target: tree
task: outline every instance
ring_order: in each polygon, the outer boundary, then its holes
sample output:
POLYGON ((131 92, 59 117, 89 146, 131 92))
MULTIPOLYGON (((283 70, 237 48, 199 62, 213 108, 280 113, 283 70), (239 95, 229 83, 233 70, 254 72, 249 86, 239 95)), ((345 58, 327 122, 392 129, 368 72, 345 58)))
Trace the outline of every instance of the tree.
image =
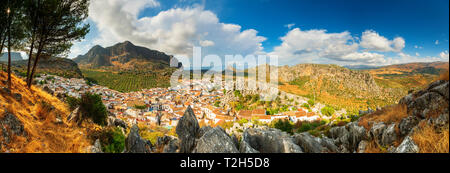
POLYGON ((332 107, 326 106, 325 107, 321 109, 321 113, 326 116, 330 117, 331 116, 335 113, 335 111, 332 107))
POLYGON ((0 29, 0 33, 3 37, 1 41, 1 45, 0 47, 2 51, 7 36, 7 40, 8 44, 7 46, 8 52, 8 66, 7 70, 8 74, 8 87, 11 88, 11 49, 20 49, 24 38, 25 37, 23 33, 24 32, 23 28, 23 24, 22 22, 24 17, 23 12, 23 1, 16 1, 8 0, 8 2, 0 7, 0 8, 4 9, 2 11, 6 9, 6 15, 3 14, 2 18, 6 17, 6 21, 2 19, 1 25, 5 25, 0 29))
POLYGON ((89 24, 82 23, 86 19, 88 15, 89 0, 39 0, 36 6, 32 5, 29 5, 29 11, 34 10, 35 15, 28 15, 29 24, 33 25, 32 29, 30 30, 31 34, 30 59, 31 64, 34 46, 36 46, 36 53, 34 59, 33 66, 27 80, 28 87, 31 87, 32 82, 36 69, 36 67, 42 55, 49 57, 57 55, 66 55, 72 44, 72 42, 83 38, 89 31, 89 24))

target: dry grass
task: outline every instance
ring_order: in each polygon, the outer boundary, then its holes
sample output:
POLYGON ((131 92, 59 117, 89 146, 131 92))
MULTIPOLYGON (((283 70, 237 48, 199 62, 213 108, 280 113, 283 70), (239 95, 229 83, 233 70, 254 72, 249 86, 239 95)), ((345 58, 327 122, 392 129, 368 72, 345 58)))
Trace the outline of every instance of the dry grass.
POLYGON ((365 127, 368 131, 371 127, 370 122, 383 122, 386 124, 390 124, 394 123, 398 124, 402 119, 408 116, 407 112, 407 108, 406 105, 398 104, 394 105, 388 106, 371 114, 367 115, 364 116, 360 118, 359 125, 365 127))
POLYGON ((438 79, 439 80, 444 80, 449 81, 449 71, 445 71, 441 73, 438 79))
POLYGON ((373 141, 369 142, 369 143, 366 147, 365 151, 363 152, 368 153, 385 153, 386 151, 385 149, 381 148, 377 142, 376 143, 374 139, 373 141))
MULTIPOLYGON (((0 117, 4 116, 6 111, 13 114, 23 123, 25 131, 28 133, 27 137, 15 136, 7 147, 9 152, 24 153, 77 153, 86 152, 86 148, 92 143, 87 137, 87 129, 92 127, 92 125, 86 125, 89 127, 79 127, 65 121, 70 112, 66 104, 38 88, 33 86, 30 90, 26 86, 26 84, 23 80, 12 75, 12 93, 18 93, 22 95, 22 99, 20 102, 14 99, 12 96, 4 94, 0 94, 0 106, 4 107, 4 109, 0 109, 0 117), (60 117, 64 122, 61 124, 56 124, 56 117, 60 117)), ((6 80, 6 73, 0 71, 0 80, 6 80)), ((0 152, 6 152, 5 147, 0 152)), ((0 87, 5 87, 2 83, 0 87)))
POLYGON ((412 137, 413 141, 417 144, 420 149, 420 153, 449 153, 449 128, 448 126, 444 128, 438 129, 436 129, 432 126, 425 123, 421 123, 418 130, 413 133, 412 137))

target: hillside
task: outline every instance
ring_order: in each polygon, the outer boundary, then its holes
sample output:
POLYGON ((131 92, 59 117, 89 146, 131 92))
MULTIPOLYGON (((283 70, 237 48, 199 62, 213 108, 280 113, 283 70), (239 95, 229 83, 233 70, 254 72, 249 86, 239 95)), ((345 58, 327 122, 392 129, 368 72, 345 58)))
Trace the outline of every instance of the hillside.
POLYGON ((364 70, 364 72, 370 73, 374 78, 377 84, 382 87, 389 88, 393 88, 400 89, 404 94, 411 90, 418 90, 423 88, 431 82, 436 79, 439 74, 449 69, 449 62, 433 62, 431 63, 414 63, 386 66, 375 69, 368 70, 364 70))
MULTIPOLYGON (((37 74, 43 73, 56 75, 68 78, 83 78, 83 75, 77 64, 73 61, 69 59, 65 58, 60 58, 53 57, 49 58, 41 58, 39 62, 38 63, 36 73, 37 74)), ((16 61, 12 63, 13 67, 13 71, 17 73, 22 76, 25 76, 27 69, 28 60, 24 60, 20 61, 16 61)))
POLYGON ((162 87, 168 87, 171 75, 177 68, 171 68, 169 63, 172 57, 161 52, 142 47, 136 46, 130 42, 127 41, 110 47, 104 48, 100 46, 95 46, 88 51, 85 55, 81 55, 74 59, 74 60, 80 67, 83 73, 83 75, 93 80, 98 84, 123 92, 136 91, 147 88, 162 87))
POLYGON ((26 87, 26 83, 18 77, 12 76, 12 90, 6 89, 6 73, 0 71, 0 153, 4 152, 19 153, 82 153, 86 152, 86 148, 92 143, 86 136, 88 128, 81 128, 72 124, 67 122, 66 120, 70 113, 66 104, 38 88, 33 86, 30 91, 26 87))
POLYGON ((352 70, 334 65, 302 64, 290 67, 286 66, 279 68, 279 74, 281 85, 279 86, 280 90, 312 99, 314 99, 318 102, 338 108, 343 108, 355 112, 361 109, 365 109, 370 106, 373 109, 379 106, 389 105, 394 103, 405 94, 397 89, 380 87, 375 81, 372 75, 366 72, 352 70))

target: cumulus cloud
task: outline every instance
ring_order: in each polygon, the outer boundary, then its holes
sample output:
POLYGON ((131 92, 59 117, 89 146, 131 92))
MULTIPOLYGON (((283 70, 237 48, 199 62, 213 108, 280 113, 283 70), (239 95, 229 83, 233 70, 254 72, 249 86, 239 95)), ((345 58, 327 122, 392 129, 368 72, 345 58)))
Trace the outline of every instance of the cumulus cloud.
POLYGON ((402 50, 405 46, 405 40, 401 37, 397 37, 392 40, 392 41, 380 35, 376 32, 372 30, 368 30, 364 32, 363 32, 360 43, 361 47, 365 48, 370 51, 389 52, 401 52, 402 50))
POLYGON ((156 7, 160 4, 154 0, 97 0, 90 3, 90 19, 96 23, 100 33, 100 37, 94 41, 97 44, 107 46, 127 40, 139 45, 158 50, 170 54, 191 57, 194 46, 202 46, 204 54, 212 53, 220 55, 225 54, 250 54, 261 53, 263 50, 262 43, 266 38, 258 35, 257 31, 252 29, 242 30, 241 26, 234 24, 222 23, 214 13, 204 9, 200 6, 192 7, 170 9, 166 11, 162 11, 155 16, 138 18, 139 12, 146 8, 156 7))
POLYGON ((286 24, 285 27, 287 27, 289 30, 293 28, 292 27, 296 26, 295 25, 295 23, 289 23, 291 24, 286 24))
POLYGON ((359 48, 359 44, 355 42, 355 38, 348 32, 334 33, 329 33, 325 30, 313 30, 303 31, 298 28, 296 28, 288 32, 285 36, 281 38, 283 44, 273 49, 275 50, 269 54, 278 55, 280 58, 280 62, 291 62, 300 63, 304 62, 313 63, 321 63, 333 61, 335 63, 343 63, 362 64, 378 64, 386 62, 384 55, 375 53, 365 52, 358 52, 359 48))

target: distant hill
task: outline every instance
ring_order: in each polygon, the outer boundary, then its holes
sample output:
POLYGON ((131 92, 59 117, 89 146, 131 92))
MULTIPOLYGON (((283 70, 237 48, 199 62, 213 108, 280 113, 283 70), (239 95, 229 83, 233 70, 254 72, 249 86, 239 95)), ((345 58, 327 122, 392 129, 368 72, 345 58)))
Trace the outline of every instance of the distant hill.
POLYGON ((110 47, 104 48, 98 45, 90 49, 85 55, 81 55, 75 58, 74 61, 84 68, 106 68, 119 70, 161 70, 170 67, 170 60, 173 56, 166 55, 165 53, 154 50, 149 49, 144 47, 136 46, 132 43, 128 41, 124 41, 126 42, 116 44, 116 45, 110 47))
POLYGON ((376 69, 380 68, 378 66, 362 65, 346 65, 348 66, 343 66, 343 67, 354 70, 365 70, 372 69, 376 69))
POLYGON ((371 74, 374 78, 378 85, 387 88, 396 88, 400 89, 405 93, 411 90, 419 90, 421 89, 433 81, 438 77, 440 73, 448 72, 449 66, 449 62, 432 62, 430 63, 413 63, 393 65, 381 67, 377 69, 365 70, 364 71, 371 74))
POLYGON ((371 74, 363 71, 353 70, 335 65, 309 64, 301 64, 290 67, 288 66, 279 67, 278 69, 280 84, 280 90, 313 99, 321 103, 332 106, 339 109, 344 108, 350 111, 355 111, 369 107, 376 108, 374 107, 392 104, 399 100, 399 98, 405 95, 399 89, 383 88, 378 85, 371 74))
MULTIPOLYGON (((83 78, 83 75, 81 71, 76 63, 70 59, 64 58, 51 57, 49 58, 45 57, 40 59, 37 66, 37 70, 36 72, 37 74, 42 73, 44 73, 56 75, 68 78, 83 78)), ((19 61, 15 61, 12 63, 13 67, 13 70, 19 73, 19 75, 25 76, 27 69, 28 60, 23 60, 19 61)))
MULTIPOLYGON (((18 61, 23 60, 23 58, 20 53, 16 52, 11 52, 11 61, 18 61)), ((6 51, 0 58, 0 62, 7 62, 8 60, 8 54, 6 51)))
POLYGON ((74 59, 74 60, 80 67, 83 73, 83 75, 94 80, 99 84, 121 92, 137 91, 142 89, 158 87, 168 87, 170 82, 170 77, 177 68, 170 67, 170 61, 173 57, 162 52, 135 45, 128 41, 105 48, 97 45, 90 49, 85 55, 81 55, 74 59))

